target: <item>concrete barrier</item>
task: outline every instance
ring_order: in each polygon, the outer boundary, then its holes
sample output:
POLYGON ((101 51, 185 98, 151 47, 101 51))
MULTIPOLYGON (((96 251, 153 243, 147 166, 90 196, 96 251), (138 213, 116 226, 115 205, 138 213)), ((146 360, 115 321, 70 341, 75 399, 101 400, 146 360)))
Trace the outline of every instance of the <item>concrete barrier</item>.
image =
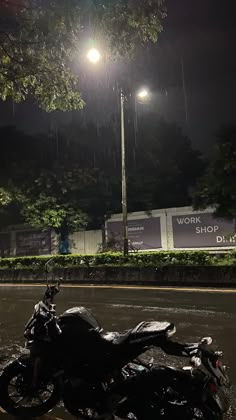
MULTIPOLYGON (((166 266, 162 267, 93 267, 68 268, 55 270, 50 277, 53 280, 62 277, 65 284, 91 284, 98 285, 103 284, 145 285, 168 286, 185 286, 192 287, 196 286, 209 287, 236 287, 236 266, 166 266)), ((35 283, 41 283, 45 284, 46 278, 44 271, 38 270, 0 270, 0 283, 26 283, 30 284, 35 283)))

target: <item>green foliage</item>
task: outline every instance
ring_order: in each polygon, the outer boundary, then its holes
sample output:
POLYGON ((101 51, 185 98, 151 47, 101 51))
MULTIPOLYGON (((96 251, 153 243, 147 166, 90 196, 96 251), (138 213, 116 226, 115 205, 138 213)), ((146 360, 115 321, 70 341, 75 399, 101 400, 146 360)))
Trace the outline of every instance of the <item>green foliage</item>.
POLYGON ((68 169, 62 167, 58 167, 53 170, 42 170, 39 176, 32 181, 26 182, 22 185, 18 187, 18 192, 17 199, 21 207, 20 211, 26 223, 32 226, 42 228, 51 228, 62 235, 67 236, 69 232, 74 232, 86 227, 87 221, 87 215, 81 208, 81 202, 84 200, 83 191, 95 182, 93 173, 76 168, 68 169))
MULTIPOLYGON (((116 136, 118 129, 113 123, 98 129, 91 124, 84 128, 76 124, 72 124, 59 131, 56 139, 52 136, 29 137, 9 127, 0 129, 0 135, 3 145, 0 157, 0 185, 13 199, 14 208, 10 212, 10 206, 4 206, 6 216, 3 221, 2 211, 0 217, 0 224, 28 223, 34 226, 58 229, 62 226, 70 231, 78 230, 87 225, 87 229, 96 229, 102 226, 106 217, 113 213, 120 213, 121 207, 120 146, 116 136), (20 213, 18 218, 16 212, 20 213)), ((196 178, 202 173, 202 161, 199 152, 193 150, 190 141, 175 124, 169 124, 164 121, 158 121, 154 114, 139 120, 140 126, 135 147, 133 128, 127 124, 127 164, 128 210, 135 211, 191 205, 190 191, 196 182, 196 178)))
POLYGON ((93 1, 94 9, 94 18, 96 30, 96 34, 99 39, 99 34, 101 34, 101 38, 105 43, 107 51, 109 51, 111 56, 122 55, 120 56, 130 55, 138 44, 150 41, 156 43, 162 30, 162 21, 166 16, 166 9, 164 5, 164 0, 102 0, 98 1, 93 1))
POLYGON ((215 216, 231 218, 236 218, 236 126, 232 126, 228 127, 223 127, 219 132, 218 137, 218 141, 211 159, 206 173, 200 181, 194 196, 194 207, 197 209, 202 209, 211 206, 215 207, 215 216))
POLYGON ((86 32, 100 43, 105 51, 111 56, 119 54, 123 56, 133 51, 137 43, 141 43, 149 41, 156 42, 159 34, 162 29, 161 22, 165 15, 165 11, 162 0, 70 0, 30 0, 26 2, 2 0, 0 6, 0 16, 8 18, 9 25, 0 32, 0 99, 5 100, 11 96, 15 102, 23 101, 28 97, 33 97, 38 104, 43 110, 50 111, 56 110, 69 111, 83 108, 85 104, 79 92, 79 80, 75 68, 76 56, 83 55, 84 32, 86 32))
MULTIPOLYGON (((18 8, 12 12, 12 22, 16 23, 0 33, 0 98, 5 101, 10 95, 16 102, 24 101, 28 96, 33 96, 41 108, 47 111, 52 111, 56 109, 65 110, 81 109, 84 104, 78 89, 78 78, 73 75, 70 64, 72 52, 81 29, 79 18, 79 9, 74 0, 67 0, 68 8, 62 0, 57 1, 37 2, 37 5, 33 0, 26 6, 20 3, 18 8)), ((0 13, 9 13, 10 6, 6 9, 6 0, 2 0, 0 13)))
POLYGON ((0 187, 0 230, 5 227, 11 224, 18 223, 16 222, 20 223, 20 221, 17 216, 18 216, 18 212, 15 205, 15 199, 14 194, 12 188, 11 189, 9 185, 8 186, 0 187))
POLYGON ((203 162, 199 151, 193 149, 189 138, 185 136, 179 127, 175 124, 170 124, 162 120, 158 120, 155 115, 150 115, 140 120, 137 138, 137 142, 139 146, 136 153, 136 165, 132 168, 131 164, 128 167, 128 187, 129 207, 130 211, 135 211, 139 209, 151 210, 157 208, 161 208, 178 207, 187 205, 191 205, 191 199, 190 192, 196 183, 197 179, 203 172, 203 162))
POLYGON ((236 249, 233 249, 231 252, 227 253, 223 259, 221 260, 219 260, 219 265, 231 265, 236 266, 236 249))
MULTIPOLYGON (((125 257, 120 253, 104 253, 93 255, 65 255, 67 256, 58 255, 52 256, 52 260, 51 267, 56 268, 85 267, 107 266, 116 267, 128 266, 137 267, 150 267, 175 266, 196 266, 219 265, 235 265, 236 261, 236 252, 234 251, 229 252, 223 256, 215 256, 205 251, 174 251, 170 252, 160 251, 162 252, 142 253, 132 253, 125 257)), ((48 257, 19 257, 17 258, 0 258, 0 269, 22 269, 27 268, 35 270, 36 269, 45 269, 45 264, 48 260, 48 257)))
POLYGON ((12 196, 10 192, 6 189, 2 187, 0 187, 0 208, 8 205, 12 202, 12 196))

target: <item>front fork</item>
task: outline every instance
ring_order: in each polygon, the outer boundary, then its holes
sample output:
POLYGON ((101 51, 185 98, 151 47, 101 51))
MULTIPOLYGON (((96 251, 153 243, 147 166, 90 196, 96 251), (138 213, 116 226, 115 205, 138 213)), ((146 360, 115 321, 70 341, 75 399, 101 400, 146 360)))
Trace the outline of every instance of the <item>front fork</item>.
POLYGON ((33 362, 33 368, 32 381, 32 385, 33 389, 36 388, 39 383, 39 379, 41 366, 41 361, 40 357, 35 357, 35 358, 33 362))

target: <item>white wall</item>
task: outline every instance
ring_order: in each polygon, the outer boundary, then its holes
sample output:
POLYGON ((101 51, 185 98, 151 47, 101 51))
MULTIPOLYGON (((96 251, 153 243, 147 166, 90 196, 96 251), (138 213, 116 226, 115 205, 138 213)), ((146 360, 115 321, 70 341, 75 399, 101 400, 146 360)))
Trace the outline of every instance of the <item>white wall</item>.
MULTIPOLYGON (((230 231, 230 224, 226 221, 222 229, 222 222, 216 219, 210 219, 209 228, 215 227, 219 226, 219 231, 215 233, 215 238, 218 235, 220 246, 212 246, 208 247, 198 246, 190 247, 186 242, 186 247, 183 245, 185 240, 193 245, 195 237, 197 242, 201 242, 204 237, 204 232, 196 235, 196 230, 206 229, 207 214, 211 217, 213 209, 207 209, 203 211, 193 211, 192 207, 182 207, 180 208, 174 208, 154 210, 150 212, 136 212, 128 214, 128 220, 133 221, 138 221, 143 219, 160 218, 161 246, 162 250, 184 249, 189 250, 203 249, 216 250, 231 249, 236 247, 236 232, 234 235, 232 226, 233 241, 230 244, 226 237, 226 240, 221 240, 224 229, 230 231), (178 233, 178 241, 176 235, 174 236, 173 227, 176 228, 177 223, 173 226, 173 219, 177 217, 184 218, 185 214, 186 216, 193 215, 193 223, 183 223, 183 227, 177 225, 178 233), (178 243, 182 242, 182 246, 178 248, 175 245, 174 240, 178 243), (194 217, 201 222, 194 222, 194 217), (198 216, 203 213, 205 216, 198 216)), ((102 238, 102 230, 95 230, 91 231, 82 231, 69 235, 70 249, 71 253, 78 254, 94 254, 101 250, 102 238)), ((16 235, 18 231, 30 231, 26 227, 20 226, 18 228, 14 227, 6 231, 10 236, 10 240, 9 249, 11 256, 16 255, 16 235)), ((58 254, 58 238, 56 234, 51 231, 51 254, 58 254)), ((122 222, 122 214, 116 214, 111 216, 108 222, 122 222)), ((152 249, 157 251, 157 248, 152 249)), ((106 233, 107 236, 107 228, 106 233)))
POLYGON ((97 253, 100 248, 102 244, 102 231, 100 230, 95 230, 91 231, 86 231, 76 232, 70 235, 69 238, 70 248, 70 252, 74 254, 93 254, 97 253))
MULTIPOLYGON (((236 247, 236 233, 234 233, 233 223, 224 219, 216 219, 212 216, 213 210, 211 207, 205 210, 195 211, 190 207, 185 207, 154 210, 148 213, 146 212, 136 212, 128 214, 128 221, 142 220, 150 218, 160 217, 161 229, 161 236, 162 250, 172 250, 176 249, 187 250, 205 249, 214 250, 231 249, 236 247), (178 222, 182 220, 182 224, 178 222), (232 238, 229 240, 229 235, 232 238)), ((106 237, 108 233, 107 224, 114 222, 122 222, 122 214, 115 214, 106 222, 106 237)))

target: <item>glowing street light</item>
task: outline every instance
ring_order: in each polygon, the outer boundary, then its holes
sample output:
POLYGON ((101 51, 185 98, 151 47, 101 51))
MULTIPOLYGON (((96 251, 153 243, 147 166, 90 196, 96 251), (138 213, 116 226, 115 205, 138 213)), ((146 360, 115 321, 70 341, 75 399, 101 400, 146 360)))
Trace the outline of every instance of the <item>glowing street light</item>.
POLYGON ((136 94, 137 98, 144 99, 148 97, 149 96, 149 92, 148 90, 144 88, 145 89, 140 90, 137 94, 137 96, 136 94))
POLYGON ((98 49, 94 48, 92 48, 88 51, 87 56, 87 57, 91 63, 96 64, 100 61, 101 57, 101 55, 98 49))
MULTIPOLYGON (((121 173, 122 195, 122 202, 123 224, 123 252, 124 256, 127 256, 129 251, 128 246, 128 222, 127 199, 127 191, 126 168, 126 157, 125 134, 125 110, 124 103, 125 105, 126 96, 121 87, 120 92, 120 107, 121 129, 121 173)), ((96 64, 100 61, 101 57, 99 50, 95 48, 91 48, 86 55, 88 59, 91 63, 96 64)), ((137 99, 143 100, 148 98, 150 94, 148 89, 144 88, 135 93, 135 104, 137 99)))

